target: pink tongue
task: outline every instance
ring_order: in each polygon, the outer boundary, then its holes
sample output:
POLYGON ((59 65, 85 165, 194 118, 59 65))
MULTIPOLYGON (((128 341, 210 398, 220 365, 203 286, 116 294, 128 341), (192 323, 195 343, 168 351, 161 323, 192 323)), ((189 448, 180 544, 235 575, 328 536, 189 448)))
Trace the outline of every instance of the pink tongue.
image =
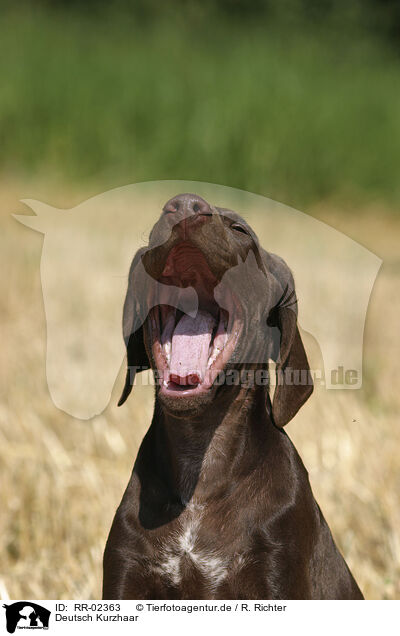
POLYGON ((183 385, 197 385, 204 379, 209 355, 209 348, 215 321, 209 313, 199 310, 195 318, 185 315, 181 318, 174 331, 172 338, 170 373, 170 381, 176 384, 183 385))

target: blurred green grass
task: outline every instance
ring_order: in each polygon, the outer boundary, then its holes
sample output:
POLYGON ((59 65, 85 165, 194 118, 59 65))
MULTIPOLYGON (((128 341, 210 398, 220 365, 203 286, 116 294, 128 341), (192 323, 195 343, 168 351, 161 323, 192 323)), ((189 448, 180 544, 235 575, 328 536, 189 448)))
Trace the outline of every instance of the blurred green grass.
POLYGON ((4 11, 0 23, 0 172, 25 177, 38 175, 69 182, 101 183, 104 188, 137 181, 159 179, 189 179, 214 182, 250 190, 299 207, 330 199, 349 202, 382 201, 394 209, 400 200, 400 190, 397 175, 400 162, 400 60, 397 51, 364 29, 344 29, 339 25, 289 25, 253 21, 243 28, 238 21, 204 21, 187 23, 179 14, 175 19, 140 22, 117 12, 107 16, 73 11, 45 11, 22 5, 23 9, 4 11))

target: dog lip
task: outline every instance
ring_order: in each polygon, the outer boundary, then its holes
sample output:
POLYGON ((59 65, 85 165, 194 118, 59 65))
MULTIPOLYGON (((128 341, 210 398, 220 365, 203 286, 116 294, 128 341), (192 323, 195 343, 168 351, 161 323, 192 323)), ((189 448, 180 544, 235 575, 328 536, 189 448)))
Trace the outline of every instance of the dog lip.
POLYGON ((190 236, 195 232, 203 225, 209 221, 212 214, 206 213, 196 213, 196 214, 188 216, 183 217, 179 222, 174 225, 180 237, 184 240, 188 240, 190 236))
POLYGON ((197 385, 194 387, 189 387, 178 389, 176 387, 172 387, 170 383, 163 383, 160 388, 161 394, 167 397, 171 397, 174 399, 181 399, 193 396, 206 395, 211 388, 202 384, 197 385))

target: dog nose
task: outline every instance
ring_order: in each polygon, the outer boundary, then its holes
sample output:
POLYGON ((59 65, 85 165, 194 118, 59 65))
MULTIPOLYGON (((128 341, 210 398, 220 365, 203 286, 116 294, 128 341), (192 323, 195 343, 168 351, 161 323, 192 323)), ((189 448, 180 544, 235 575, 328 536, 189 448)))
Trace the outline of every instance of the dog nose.
POLYGON ((211 215, 212 211, 210 206, 204 199, 197 195, 186 193, 175 196, 166 203, 163 209, 164 213, 178 213, 185 218, 195 215, 211 215))

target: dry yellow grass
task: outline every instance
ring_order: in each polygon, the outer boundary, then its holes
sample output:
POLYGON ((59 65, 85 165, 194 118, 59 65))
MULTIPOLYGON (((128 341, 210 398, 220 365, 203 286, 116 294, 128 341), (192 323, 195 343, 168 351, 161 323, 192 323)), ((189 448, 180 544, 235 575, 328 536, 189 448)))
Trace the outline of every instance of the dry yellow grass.
MULTIPOLYGON (((151 387, 136 387, 133 396, 121 410, 115 406, 122 383, 123 369, 120 374, 109 406, 103 414, 89 421, 77 420, 56 409, 49 396, 45 373, 46 330, 39 270, 42 236, 20 227, 8 214, 22 209, 17 200, 26 194, 26 188, 3 183, 0 205, 2 271, 0 293, 0 313, 2 326, 0 402, 0 465, 1 469, 0 564, 0 592, 13 598, 99 598, 101 593, 101 569, 102 553, 110 524, 127 482, 138 446, 151 418, 153 397, 151 387)), ((365 334, 364 387, 358 391, 317 391, 302 411, 287 428, 309 471, 313 489, 338 543, 367 598, 400 598, 400 430, 398 419, 400 409, 398 356, 400 341, 399 254, 400 222, 379 210, 362 211, 355 217, 323 208, 314 213, 381 256, 384 262, 372 295, 365 334)), ((53 197, 57 203, 70 205, 83 197, 57 194, 53 197)), ((34 194, 39 198, 51 198, 37 187, 34 194)))

